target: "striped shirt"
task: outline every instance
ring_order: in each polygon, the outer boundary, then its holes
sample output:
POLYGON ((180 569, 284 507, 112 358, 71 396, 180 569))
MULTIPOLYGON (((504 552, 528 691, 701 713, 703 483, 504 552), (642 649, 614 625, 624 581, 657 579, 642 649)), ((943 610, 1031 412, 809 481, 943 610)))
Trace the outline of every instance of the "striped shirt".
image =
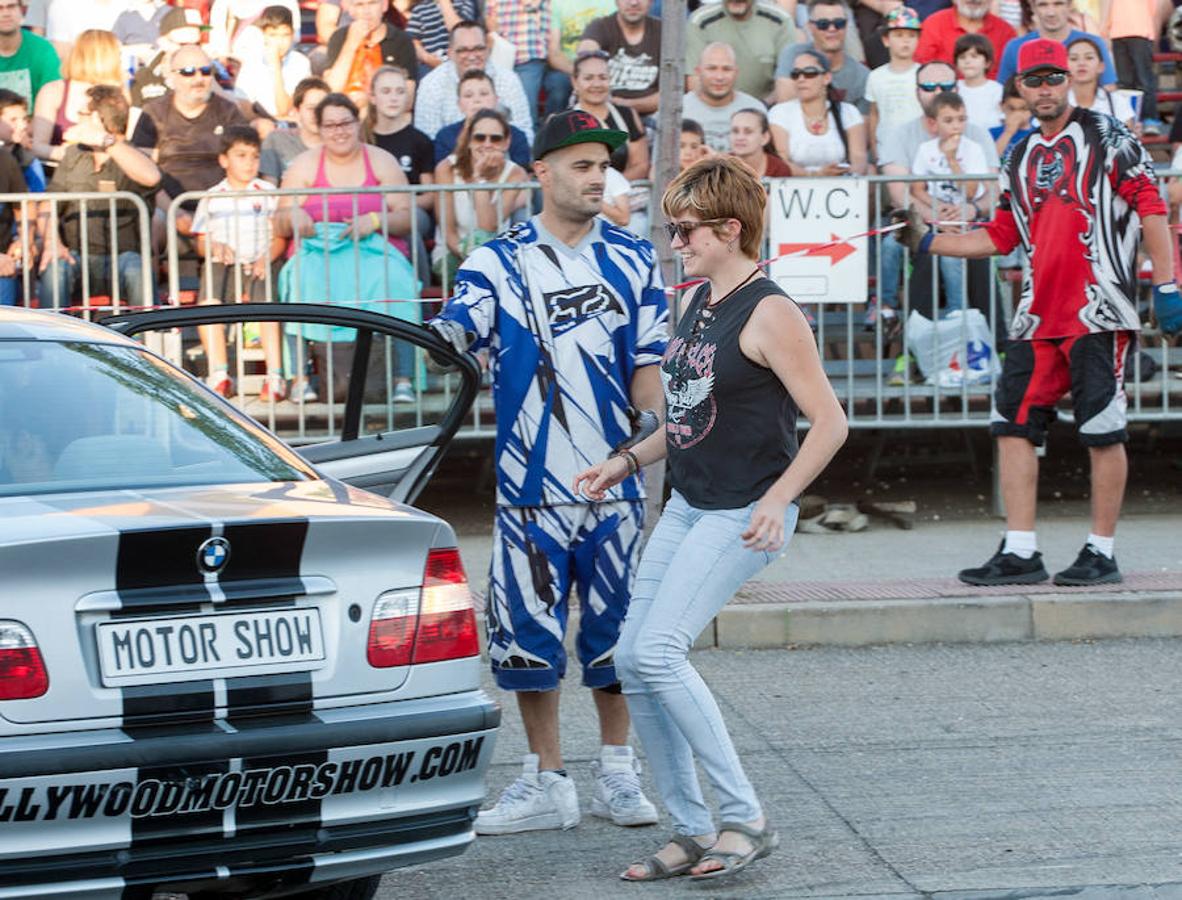
MULTIPOLYGON (((426 51, 441 58, 446 58, 449 40, 449 32, 438 4, 435 0, 420 0, 411 10, 406 30, 407 34, 414 40, 420 41, 426 51)), ((460 19, 473 20, 477 18, 476 0, 453 0, 453 7, 460 19)), ((410 73, 412 78, 417 73, 410 73)))
POLYGON ((498 34, 515 46, 516 52, 514 64, 520 65, 531 60, 548 58, 548 35, 551 24, 551 13, 550 0, 487 0, 487 16, 495 20, 498 34))

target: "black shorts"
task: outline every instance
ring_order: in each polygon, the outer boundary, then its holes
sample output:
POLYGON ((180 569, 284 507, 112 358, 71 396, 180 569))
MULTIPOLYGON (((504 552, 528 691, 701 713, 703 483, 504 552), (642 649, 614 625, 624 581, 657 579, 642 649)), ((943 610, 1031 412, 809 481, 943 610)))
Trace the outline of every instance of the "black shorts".
MULTIPOLYGON (((242 267, 240 283, 234 266, 215 262, 203 261, 201 265, 201 284, 199 298, 201 302, 264 302, 268 301, 266 280, 249 276, 249 267, 242 267)), ((272 298, 278 289, 277 279, 273 277, 271 281, 272 298)))
POLYGON ((992 435, 1024 437, 1037 447, 1044 443, 1046 430, 1055 417, 1055 406, 1064 395, 1071 394, 1075 420, 1081 443, 1086 446, 1104 446, 1127 441, 1127 400, 1124 388, 1125 363, 1129 352, 1136 344, 1136 334, 1130 331, 1087 334, 1075 337, 1013 341, 1008 345, 1001 375, 996 387, 991 424, 992 435))

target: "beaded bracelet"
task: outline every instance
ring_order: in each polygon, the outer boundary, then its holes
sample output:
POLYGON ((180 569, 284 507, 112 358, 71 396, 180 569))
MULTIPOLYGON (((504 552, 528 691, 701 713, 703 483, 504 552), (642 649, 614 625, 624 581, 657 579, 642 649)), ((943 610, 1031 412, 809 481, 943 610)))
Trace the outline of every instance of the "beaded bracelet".
POLYGON ((615 455, 624 457, 628 468, 628 474, 633 475, 637 474, 640 468, 639 462, 634 453, 630 450, 625 449, 617 452, 615 455))

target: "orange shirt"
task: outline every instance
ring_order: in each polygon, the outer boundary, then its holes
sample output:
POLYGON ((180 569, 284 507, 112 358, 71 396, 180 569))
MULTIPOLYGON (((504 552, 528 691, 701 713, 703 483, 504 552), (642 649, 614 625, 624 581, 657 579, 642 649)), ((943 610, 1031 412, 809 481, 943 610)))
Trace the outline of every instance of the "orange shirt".
POLYGON ((1111 39, 1130 37, 1139 37, 1153 41, 1157 38, 1156 15, 1157 0, 1112 0, 1104 27, 1107 36, 1111 39))
POLYGON ((367 93, 373 73, 383 65, 382 47, 380 43, 363 45, 354 56, 345 87, 345 93, 351 93, 358 92, 367 93))

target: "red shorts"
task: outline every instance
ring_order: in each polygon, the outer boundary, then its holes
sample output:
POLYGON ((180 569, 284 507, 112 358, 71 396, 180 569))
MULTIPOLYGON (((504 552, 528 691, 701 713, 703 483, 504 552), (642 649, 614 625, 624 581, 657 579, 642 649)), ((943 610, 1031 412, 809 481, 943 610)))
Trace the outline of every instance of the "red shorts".
POLYGON ((1038 447, 1044 443, 1047 427, 1056 418, 1055 405, 1067 393, 1071 394, 1075 420, 1081 441, 1086 446, 1103 446, 1127 441, 1127 400, 1124 388, 1125 364, 1129 350, 1135 345, 1135 332, 1119 331, 1087 334, 1075 337, 1013 341, 1008 345, 1001 375, 996 386, 991 424, 992 435, 1024 437, 1038 447))

